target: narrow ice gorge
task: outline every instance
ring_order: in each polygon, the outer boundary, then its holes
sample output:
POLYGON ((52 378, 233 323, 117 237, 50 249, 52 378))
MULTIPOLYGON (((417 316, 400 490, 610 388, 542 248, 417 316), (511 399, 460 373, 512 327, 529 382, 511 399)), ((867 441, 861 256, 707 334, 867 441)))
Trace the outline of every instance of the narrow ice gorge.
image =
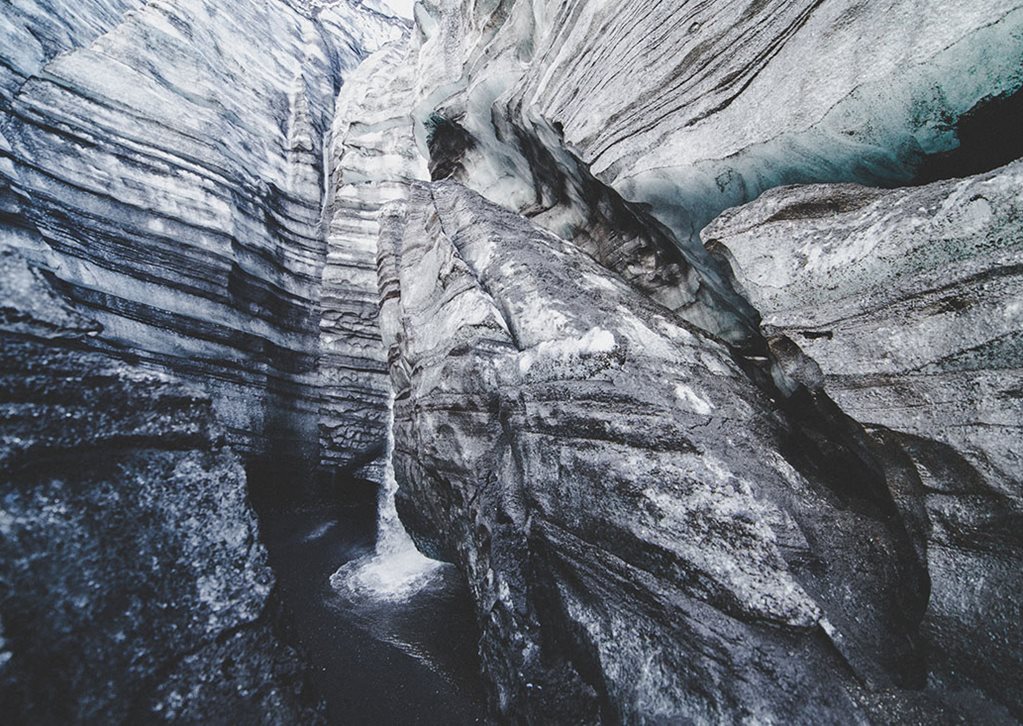
POLYGON ((1020 332, 1023 256, 1023 1, 726 0, 722 2, 558 0, 19 0, 0 7, 0 638, 0 709, 16 722, 421 723, 497 723, 1019 723, 1023 676, 1023 459, 1020 332))

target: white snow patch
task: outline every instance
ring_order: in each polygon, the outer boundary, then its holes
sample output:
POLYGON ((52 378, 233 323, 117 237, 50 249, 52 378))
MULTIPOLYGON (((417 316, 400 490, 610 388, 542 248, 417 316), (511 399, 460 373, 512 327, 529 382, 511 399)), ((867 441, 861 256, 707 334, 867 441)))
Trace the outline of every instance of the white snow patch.
POLYGON ((713 404, 684 384, 678 384, 675 388, 675 395, 682 401, 686 402, 693 411, 702 415, 710 415, 715 408, 713 404))
POLYGON ((521 374, 526 374, 537 361, 546 358, 567 358, 575 356, 591 355, 611 352, 615 349, 617 342, 613 334, 608 330, 598 327, 594 327, 581 337, 574 337, 551 341, 546 341, 523 353, 519 361, 519 370, 521 374))
POLYGON ((592 286, 604 289, 610 291, 616 291, 617 289, 613 282, 604 277, 587 272, 583 274, 583 279, 592 286))

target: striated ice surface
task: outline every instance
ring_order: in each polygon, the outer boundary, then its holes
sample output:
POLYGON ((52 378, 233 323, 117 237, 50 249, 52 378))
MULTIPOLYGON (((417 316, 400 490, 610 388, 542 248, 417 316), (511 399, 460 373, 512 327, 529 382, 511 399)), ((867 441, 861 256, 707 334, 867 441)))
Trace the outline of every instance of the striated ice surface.
POLYGON ((873 3, 852 0, 689 3, 630 0, 615 3, 519 0, 492 4, 431 0, 421 4, 416 118, 420 146, 434 155, 435 178, 453 176, 493 201, 526 214, 546 228, 577 243, 648 294, 696 324, 738 344, 755 337, 756 315, 729 288, 716 260, 701 246, 698 232, 720 212, 779 185, 816 182, 854 182, 889 185, 911 181, 930 157, 958 147, 957 122, 975 108, 1018 92, 1023 85, 1023 5, 1017 0, 922 4, 913 0, 873 3))
POLYGON ((326 241, 326 255, 321 279, 319 337, 321 390, 333 404, 321 406, 319 432, 322 452, 335 452, 340 464, 359 452, 365 464, 367 456, 377 458, 386 438, 389 388, 386 373, 386 353, 381 341, 376 263, 379 212, 388 201, 405 198, 408 181, 428 177, 425 163, 412 141, 411 98, 414 69, 407 42, 392 42, 365 60, 350 76, 338 95, 326 153, 325 195, 322 226, 326 241))
POLYGON ((148 369, 171 372, 211 394, 232 444, 247 455, 349 468, 377 455, 384 444, 379 419, 385 402, 356 386, 365 367, 357 360, 331 361, 355 383, 345 396, 320 385, 319 329, 326 244, 320 223, 323 203, 325 150, 339 86, 365 56, 406 32, 405 22, 376 12, 356 1, 240 0, 227 7, 211 0, 136 2, 125 0, 31 0, 3 5, 0 32, 0 190, 4 210, 0 235, 56 276, 103 327, 94 345, 135 360, 148 369), (350 432, 345 438, 316 435, 340 418, 350 432))
MULTIPOLYGON (((817 387, 825 387, 846 412, 869 426, 874 437, 899 444, 913 463, 926 514, 931 597, 923 631, 932 641, 932 666, 939 671, 944 667, 992 686, 1008 675, 1023 676, 1023 655, 1019 650, 1023 612, 1018 595, 1023 584, 1019 565, 1023 554, 1023 405, 1019 393, 1023 385, 1023 275, 1023 233, 1018 225, 1023 206, 1023 162, 1015 162, 994 172, 920 187, 885 191, 845 185, 793 187, 770 192, 754 203, 725 213, 703 232, 730 260, 738 286, 763 313, 765 333, 790 338, 819 365, 817 387)), ((1020 711, 1019 694, 991 689, 1020 711)))
MULTIPOLYGON (((57 479, 16 472, 18 512, 0 514, 0 532, 37 531, 46 550, 65 554, 39 581, 74 582, 80 561, 112 582, 167 583, 152 617, 141 595, 124 633, 91 612, 90 594, 45 608, 53 644, 63 642, 62 613, 81 614, 80 631, 131 643, 82 676, 99 682, 140 651, 139 684, 174 669, 151 699, 169 719, 195 720, 193 701, 265 707, 231 680, 208 676, 240 662, 244 680, 278 683, 285 715, 316 707, 272 670, 295 674, 272 632, 269 571, 263 566, 241 470, 224 442, 250 459, 307 472, 314 467, 381 479, 378 537, 373 553, 340 567, 329 580, 353 611, 429 606, 425 592, 455 563, 469 584, 481 631, 480 650, 496 717, 523 722, 954 722, 1023 719, 1023 700, 1003 684, 1021 680, 1020 162, 992 171, 1018 149, 1012 122, 1023 88, 1023 0, 16 0, 0 21, 0 243, 11 289, 3 291, 4 352, 14 403, 2 439, 4 456, 52 467, 51 450, 80 462, 91 483, 70 497, 57 479), (101 505, 129 484, 159 511, 158 526, 125 520, 122 507, 101 505), (112 476, 74 447, 133 457, 112 476), (101 527, 60 519, 102 508, 101 527), (130 557, 136 540, 156 551, 141 564, 130 557)), ((24 629, 1 592, 0 682, 26 651, 24 629)), ((94 612, 121 612, 114 596, 94 612)))
POLYGON ((277 631, 275 582, 248 497, 245 468, 227 446, 209 398, 171 375, 153 373, 82 345, 99 327, 54 284, 50 276, 13 251, 0 252, 0 467, 4 473, 0 486, 0 693, 5 723, 168 723, 216 721, 311 723, 318 719, 318 696, 307 686, 303 664, 277 631))
POLYGON ((925 576, 912 534, 879 470, 886 466, 853 427, 843 428, 823 399, 802 413, 785 411, 735 362, 726 346, 645 297, 579 249, 452 181, 413 184, 409 199, 388 206, 380 234, 381 313, 395 393, 395 465, 398 511, 421 550, 457 564, 469 582, 481 625, 481 654, 500 718, 511 720, 731 720, 744 713, 756 720, 853 722, 866 717, 853 676, 886 687, 920 678, 910 639, 927 601, 925 576), (590 689, 594 674, 601 680, 601 696, 590 689))

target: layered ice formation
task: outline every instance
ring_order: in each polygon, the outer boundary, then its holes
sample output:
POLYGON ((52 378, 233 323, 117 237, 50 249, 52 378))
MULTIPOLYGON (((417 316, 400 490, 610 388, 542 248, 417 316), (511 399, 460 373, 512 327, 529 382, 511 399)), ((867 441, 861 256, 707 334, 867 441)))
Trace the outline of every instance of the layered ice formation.
POLYGON ((338 570, 332 581, 347 596, 386 606, 411 599, 451 562, 469 582, 493 718, 513 722, 1011 722, 1022 718, 1021 608, 1020 268, 1023 5, 1020 1, 690 0, 419 0, 410 24, 380 0, 81 0, 19 0, 0 9, 0 320, 4 358, 0 459, 9 474, 0 503, 0 681, 5 712, 39 720, 316 720, 317 705, 281 632, 240 460, 292 500, 316 472, 334 498, 355 475, 382 481, 377 551, 338 570), (54 700, 41 663, 51 658, 69 697, 54 700))

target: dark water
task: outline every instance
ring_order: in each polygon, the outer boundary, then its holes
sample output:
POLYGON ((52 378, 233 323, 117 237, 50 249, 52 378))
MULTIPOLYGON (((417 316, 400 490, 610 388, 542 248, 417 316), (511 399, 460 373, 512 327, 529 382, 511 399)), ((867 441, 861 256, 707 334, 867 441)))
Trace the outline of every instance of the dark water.
POLYGON ((475 625, 464 583, 453 568, 447 568, 432 586, 402 603, 349 603, 331 589, 328 578, 341 564, 373 552, 376 530, 374 501, 370 500, 337 505, 321 505, 297 511, 260 512, 262 532, 294 632, 313 663, 313 679, 326 700, 331 724, 437 724, 452 725, 482 723, 485 711, 477 658, 475 625))

